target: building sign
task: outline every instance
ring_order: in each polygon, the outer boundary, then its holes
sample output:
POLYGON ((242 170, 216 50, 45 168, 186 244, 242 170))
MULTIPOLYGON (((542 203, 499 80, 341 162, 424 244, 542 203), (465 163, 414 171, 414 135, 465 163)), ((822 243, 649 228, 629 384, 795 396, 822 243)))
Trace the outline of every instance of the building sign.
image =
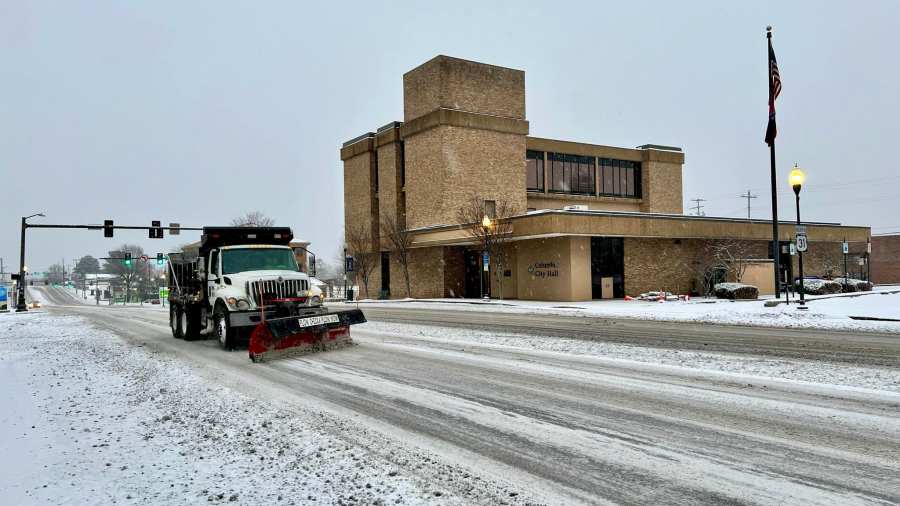
POLYGON ((4 286, 0 286, 0 312, 8 311, 8 297, 7 288, 4 286))
POLYGON ((559 263, 550 261, 552 262, 536 262, 528 266, 528 273, 537 278, 542 279, 559 277, 559 263))

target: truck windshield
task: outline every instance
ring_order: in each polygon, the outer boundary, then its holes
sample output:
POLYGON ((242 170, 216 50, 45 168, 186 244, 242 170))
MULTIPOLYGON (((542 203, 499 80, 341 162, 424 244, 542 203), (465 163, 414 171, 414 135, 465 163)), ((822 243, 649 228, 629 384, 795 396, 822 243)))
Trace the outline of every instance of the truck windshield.
POLYGON ((239 248, 222 250, 222 274, 229 274, 249 271, 268 270, 280 270, 299 271, 298 267, 292 250, 276 248, 239 248))

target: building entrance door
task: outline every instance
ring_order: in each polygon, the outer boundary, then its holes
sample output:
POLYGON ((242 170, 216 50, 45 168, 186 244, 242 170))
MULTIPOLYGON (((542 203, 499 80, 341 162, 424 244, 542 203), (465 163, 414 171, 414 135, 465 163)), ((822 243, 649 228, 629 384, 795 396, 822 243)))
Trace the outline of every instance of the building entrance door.
POLYGON ((624 238, 591 237, 591 282, 593 299, 610 298, 624 298, 624 238))
POLYGON ((483 285, 483 295, 490 296, 490 271, 483 271, 482 255, 480 251, 474 251, 468 250, 465 254, 465 273, 464 298, 481 298, 483 285))
POLYGON ((380 298, 385 299, 390 299, 390 253, 385 251, 386 252, 381 252, 381 267, 380 271, 381 277, 381 285, 380 298))

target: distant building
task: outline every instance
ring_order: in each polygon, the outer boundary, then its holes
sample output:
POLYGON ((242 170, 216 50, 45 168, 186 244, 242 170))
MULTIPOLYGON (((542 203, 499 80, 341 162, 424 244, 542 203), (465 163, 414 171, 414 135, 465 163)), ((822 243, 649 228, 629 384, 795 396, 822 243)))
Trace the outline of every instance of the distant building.
POLYGON ((900 283, 900 234, 890 234, 888 235, 872 235, 871 271, 872 281, 877 284, 891 284, 900 283))
MULTIPOLYGON (((482 291, 494 297, 571 301, 618 297, 659 289, 682 293, 698 291, 697 277, 691 266, 702 260, 706 243, 722 240, 742 241, 747 258, 757 259, 748 275, 764 294, 774 292, 772 221, 683 215, 682 173, 685 154, 679 147, 645 144, 632 149, 530 136, 525 111, 525 72, 440 55, 403 75, 404 122, 396 121, 345 142, 340 149, 344 175, 345 232, 362 228, 380 259, 369 281, 369 297, 478 297, 482 291), (504 250, 507 260, 501 270, 492 265, 484 276, 481 250, 458 218, 459 209, 474 197, 482 199, 484 215, 491 215, 501 202, 512 209, 512 230, 504 250), (384 219, 396 216, 413 235, 410 267, 411 293, 407 295, 401 267, 381 231, 384 219)), ((870 228, 806 222, 810 250, 803 256, 806 275, 834 274, 842 259, 841 241, 846 236, 854 251, 864 251, 870 228)), ((780 227, 779 246, 786 256, 796 228, 787 220, 780 227)), ((780 279, 793 279, 797 274, 796 258, 784 263, 780 279)), ((790 209, 781 218, 794 217, 790 209)))

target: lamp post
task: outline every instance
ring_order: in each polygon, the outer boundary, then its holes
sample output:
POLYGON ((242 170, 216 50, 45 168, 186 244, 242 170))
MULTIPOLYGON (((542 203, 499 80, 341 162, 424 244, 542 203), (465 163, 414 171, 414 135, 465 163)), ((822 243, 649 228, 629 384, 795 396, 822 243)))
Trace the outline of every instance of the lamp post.
MULTIPOLYGON (((798 231, 801 225, 800 216, 800 199, 799 197, 802 185, 805 181, 805 174, 796 164, 789 176, 789 181, 795 194, 796 204, 796 222, 798 231)), ((803 268, 803 252, 797 247, 799 273, 800 309, 805 309, 804 277, 803 268)))
POLYGON ((25 275, 26 270, 25 263, 25 237, 27 225, 27 220, 33 217, 44 217, 45 215, 41 213, 37 213, 21 218, 21 231, 20 254, 20 264, 17 297, 17 301, 16 312, 22 312, 27 311, 27 305, 25 301, 25 290, 26 292, 25 275))
POLYGON ((480 270, 481 276, 480 274, 481 295, 483 300, 489 299, 489 296, 485 294, 484 285, 484 274, 485 268, 484 257, 488 255, 488 246, 490 229, 493 225, 491 219, 486 215, 484 215, 481 225, 483 229, 483 239, 482 264, 480 270))

